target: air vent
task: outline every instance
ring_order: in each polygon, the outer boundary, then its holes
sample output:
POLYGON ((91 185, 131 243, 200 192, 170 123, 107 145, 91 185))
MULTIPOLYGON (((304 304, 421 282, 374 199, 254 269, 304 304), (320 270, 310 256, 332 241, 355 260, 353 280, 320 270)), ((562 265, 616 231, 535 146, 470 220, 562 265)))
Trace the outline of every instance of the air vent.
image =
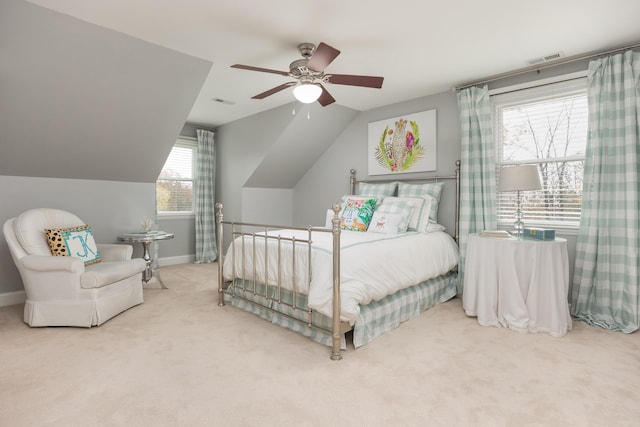
POLYGON ((212 98, 211 100, 215 102, 227 105, 233 105, 236 103, 234 102, 229 100, 225 100, 220 98, 212 98))
POLYGON ((535 65, 543 64, 549 62, 554 61, 563 57, 565 55, 561 52, 558 52, 551 54, 541 57, 532 59, 527 61, 528 65, 532 66, 535 65))

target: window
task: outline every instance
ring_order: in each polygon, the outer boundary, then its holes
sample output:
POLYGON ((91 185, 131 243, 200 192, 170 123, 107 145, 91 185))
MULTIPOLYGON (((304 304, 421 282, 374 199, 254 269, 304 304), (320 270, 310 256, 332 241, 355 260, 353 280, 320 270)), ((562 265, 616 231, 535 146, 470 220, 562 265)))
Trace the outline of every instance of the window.
POLYGON ((194 177, 196 153, 196 144, 192 142, 184 140, 178 140, 171 151, 161 171, 156 183, 156 201, 158 214, 193 214, 193 199, 194 177))
MULTIPOLYGON (((538 165, 543 190, 521 192, 523 220, 528 226, 570 228, 577 228, 580 220, 584 163, 587 132, 588 109, 585 78, 580 78, 564 82, 535 87, 492 96, 497 146, 497 169, 499 175, 500 166, 524 163, 538 165)), ((498 224, 509 225, 513 224, 516 205, 516 193, 498 193, 498 224)))

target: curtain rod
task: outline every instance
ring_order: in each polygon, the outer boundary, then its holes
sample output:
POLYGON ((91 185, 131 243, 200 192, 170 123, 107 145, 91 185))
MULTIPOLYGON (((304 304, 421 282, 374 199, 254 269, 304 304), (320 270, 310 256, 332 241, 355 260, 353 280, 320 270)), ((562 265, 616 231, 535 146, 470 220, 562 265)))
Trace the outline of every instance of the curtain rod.
POLYGON ((478 81, 468 83, 452 88, 452 91, 459 91, 471 87, 484 84, 503 79, 528 73, 533 71, 537 71, 550 68, 569 63, 606 56, 609 55, 632 49, 640 48, 640 43, 636 43, 630 45, 617 48, 606 51, 594 52, 586 54, 572 56, 567 58, 555 61, 546 65, 541 65, 531 66, 504 73, 493 75, 478 81))

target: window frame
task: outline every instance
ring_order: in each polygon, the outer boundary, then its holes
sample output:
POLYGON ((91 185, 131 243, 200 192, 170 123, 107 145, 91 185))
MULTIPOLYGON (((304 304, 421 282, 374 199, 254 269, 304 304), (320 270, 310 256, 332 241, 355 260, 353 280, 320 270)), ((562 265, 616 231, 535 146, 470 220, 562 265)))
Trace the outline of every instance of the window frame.
MULTIPOLYGON (((497 224, 499 228, 508 228, 513 226, 513 220, 501 219, 499 198, 501 194, 497 191, 500 167, 519 164, 534 164, 579 161, 584 163, 585 155, 575 155, 559 157, 531 159, 526 161, 520 160, 516 161, 503 159, 504 145, 502 134, 502 115, 497 114, 499 109, 512 105, 525 104, 529 102, 533 103, 546 98, 550 99, 552 97, 543 95, 543 86, 549 86, 549 92, 554 92, 561 97, 579 93, 586 94, 586 71, 578 72, 532 82, 490 90, 491 106, 493 118, 493 129, 495 137, 495 155, 496 181, 495 185, 497 198, 496 209, 497 224), (520 95, 508 96, 509 93, 516 93, 533 88, 534 92, 529 99, 520 95), (540 91, 534 90, 540 87, 540 91)), ((574 222, 570 221, 525 219, 525 224, 530 227, 551 228, 569 235, 577 235, 580 220, 574 222)), ((582 209, 582 205, 580 205, 580 214, 582 209)))
MULTIPOLYGON (((188 182, 192 182, 193 191, 195 192, 196 182, 197 158, 197 138, 181 137, 176 139, 172 149, 176 147, 192 149, 192 163, 191 167, 192 177, 191 179, 176 179, 172 181, 188 182)), ((158 210, 157 187, 160 175, 156 181, 156 214, 158 218, 167 219, 178 219, 191 218, 195 217, 194 205, 195 199, 192 199, 191 211, 162 211, 158 210)), ((169 156, 164 161, 168 160, 169 156)))

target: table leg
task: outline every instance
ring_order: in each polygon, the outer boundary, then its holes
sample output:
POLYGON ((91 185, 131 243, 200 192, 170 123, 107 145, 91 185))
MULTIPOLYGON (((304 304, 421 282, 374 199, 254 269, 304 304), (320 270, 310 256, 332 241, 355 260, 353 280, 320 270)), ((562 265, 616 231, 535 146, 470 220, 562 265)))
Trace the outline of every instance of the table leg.
MULTIPOLYGON (((146 263, 146 267, 143 273, 142 279, 146 285, 154 276, 152 267, 153 261, 150 255, 150 247, 151 241, 142 241, 144 253, 143 252, 143 258, 146 263)), ((168 289, 157 274, 156 279, 159 283, 162 289, 168 289)))

